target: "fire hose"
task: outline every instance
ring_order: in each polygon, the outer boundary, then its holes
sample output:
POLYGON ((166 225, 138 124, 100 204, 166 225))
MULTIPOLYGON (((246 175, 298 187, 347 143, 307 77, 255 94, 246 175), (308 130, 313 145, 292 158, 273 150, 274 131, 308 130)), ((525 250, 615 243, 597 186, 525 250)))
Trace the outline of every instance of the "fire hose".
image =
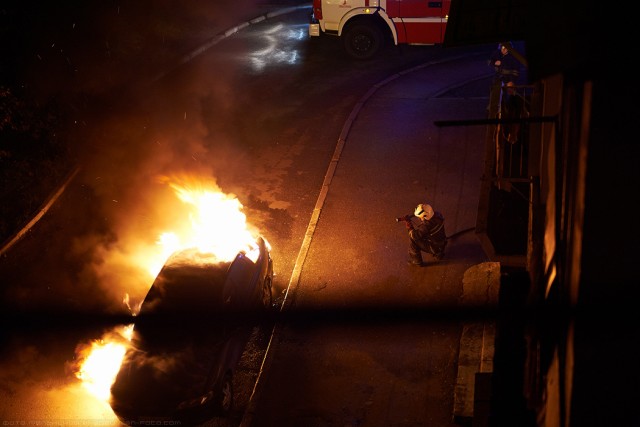
POLYGON ((397 223, 402 222, 404 222, 407 228, 407 229, 412 230, 414 229, 413 224, 411 220, 414 216, 413 214, 408 214, 400 217, 396 217, 395 219, 397 223))
MULTIPOLYGON (((411 219, 415 216, 412 214, 408 214, 400 217, 396 217, 395 219, 396 223, 403 222, 406 224, 409 229, 413 228, 413 223, 412 225, 411 219)), ((448 235, 445 239, 449 240, 453 239, 464 233, 475 230, 475 227, 470 227, 457 232, 451 235, 448 235)))

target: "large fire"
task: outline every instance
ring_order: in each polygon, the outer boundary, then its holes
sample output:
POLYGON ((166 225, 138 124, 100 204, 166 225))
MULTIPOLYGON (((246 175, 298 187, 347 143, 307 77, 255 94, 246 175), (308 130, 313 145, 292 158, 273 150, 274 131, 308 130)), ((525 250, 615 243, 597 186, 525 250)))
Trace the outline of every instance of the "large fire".
MULTIPOLYGON (((186 208, 187 217, 177 221, 170 229, 160 234, 154 247, 142 249, 138 253, 133 255, 137 264, 145 267, 150 275, 149 286, 171 254, 180 249, 197 248, 202 252, 210 253, 222 261, 231 261, 241 249, 250 255, 256 248, 256 238, 249 229, 246 220, 246 215, 242 212, 243 206, 235 196, 223 193, 215 183, 192 180, 162 177, 161 181, 169 186, 177 197, 175 208, 186 208)), ((77 360, 76 376, 91 394, 104 401, 108 401, 111 387, 120 367, 132 334, 133 324, 106 332, 102 337, 87 344, 79 345, 76 352, 77 360)), ((127 295, 124 302, 131 310, 133 315, 137 314, 137 307, 130 308, 127 295)), ((171 211, 170 205, 163 208, 171 211)))

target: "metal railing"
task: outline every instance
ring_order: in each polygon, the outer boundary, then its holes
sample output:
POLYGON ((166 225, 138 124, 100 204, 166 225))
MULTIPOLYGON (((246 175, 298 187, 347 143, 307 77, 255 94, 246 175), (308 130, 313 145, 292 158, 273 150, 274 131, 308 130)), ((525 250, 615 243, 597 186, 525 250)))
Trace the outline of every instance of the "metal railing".
POLYGON ((529 124, 528 119, 530 115, 531 95, 533 90, 532 86, 511 86, 503 85, 497 88, 500 92, 499 102, 495 112, 495 117, 498 122, 494 129, 493 139, 495 146, 494 179, 498 188, 506 187, 510 188, 510 184, 516 182, 529 182, 530 174, 528 170, 529 136, 529 124))

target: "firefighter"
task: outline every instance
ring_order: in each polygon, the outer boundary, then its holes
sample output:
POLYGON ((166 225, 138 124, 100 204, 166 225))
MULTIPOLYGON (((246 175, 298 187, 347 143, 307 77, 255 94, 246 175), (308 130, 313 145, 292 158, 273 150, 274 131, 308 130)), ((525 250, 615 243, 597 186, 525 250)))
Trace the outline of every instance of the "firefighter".
POLYGON ((414 226, 410 219, 405 221, 408 231, 410 240, 409 253, 409 265, 423 266, 422 251, 429 253, 437 260, 441 260, 443 258, 447 240, 444 224, 444 219, 441 213, 434 211, 431 205, 424 203, 417 206, 414 212, 414 216, 420 219, 419 225, 414 226))

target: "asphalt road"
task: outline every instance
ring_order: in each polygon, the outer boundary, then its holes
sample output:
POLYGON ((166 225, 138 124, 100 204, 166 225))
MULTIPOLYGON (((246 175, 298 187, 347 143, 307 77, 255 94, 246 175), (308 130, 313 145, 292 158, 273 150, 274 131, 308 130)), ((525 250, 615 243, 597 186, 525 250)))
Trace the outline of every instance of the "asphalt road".
POLYGON ((468 355, 462 341, 475 319, 465 309, 495 302, 496 269, 487 261, 473 232, 478 205, 479 186, 484 159, 484 128, 442 129, 433 126, 435 120, 474 119, 484 115, 487 100, 479 90, 486 79, 485 59, 480 53, 462 59, 428 63, 390 78, 373 89, 352 112, 337 142, 337 147, 307 231, 310 237, 300 252, 283 309, 283 321, 276 329, 256 395, 243 424, 257 426, 294 425, 453 425, 455 406, 472 405, 457 388, 474 386, 459 377, 460 355, 468 355), (404 226, 393 219, 410 212, 419 201, 427 201, 443 212, 450 240, 445 261, 437 262, 426 256, 427 266, 422 268, 407 265, 408 242, 404 226))

